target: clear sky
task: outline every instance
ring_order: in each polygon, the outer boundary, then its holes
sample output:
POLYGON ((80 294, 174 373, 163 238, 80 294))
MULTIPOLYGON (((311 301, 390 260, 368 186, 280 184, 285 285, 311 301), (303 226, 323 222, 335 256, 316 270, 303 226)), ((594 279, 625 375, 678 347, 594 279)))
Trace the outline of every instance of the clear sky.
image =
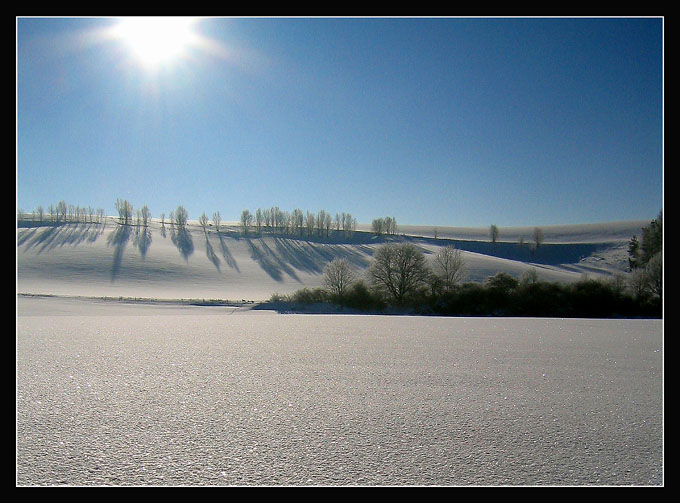
POLYGON ((587 223, 654 218, 662 208, 663 156, 663 18, 557 19, 360 18, 356 19, 205 18, 167 34, 151 25, 138 30, 113 18, 17 18, 16 119, 17 207, 27 211, 59 202, 102 209, 113 215, 116 197, 129 200, 135 208, 147 205, 155 218, 183 204, 192 219, 219 210, 223 220, 237 220, 242 210, 278 206, 284 210, 349 212, 364 224, 379 216, 394 216, 399 224, 450 226, 500 226, 587 223))

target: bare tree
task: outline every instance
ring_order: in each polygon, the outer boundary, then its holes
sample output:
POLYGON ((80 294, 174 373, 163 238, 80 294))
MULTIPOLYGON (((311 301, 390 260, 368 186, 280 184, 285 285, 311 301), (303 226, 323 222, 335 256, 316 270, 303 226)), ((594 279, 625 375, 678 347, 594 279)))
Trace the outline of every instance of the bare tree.
POLYGON ((346 258, 337 258, 328 263, 324 270, 324 283, 334 296, 341 300, 345 295, 349 286, 352 284, 355 278, 355 274, 346 258))
POLYGON ((120 223, 124 225, 128 225, 133 213, 133 208, 131 204, 126 200, 118 198, 115 204, 116 209, 119 215, 120 223))
POLYGON ((220 212, 218 211, 214 212, 212 217, 213 223, 216 229, 218 234, 219 234, 220 230, 221 218, 220 212))
POLYGON ((61 219, 64 224, 66 220, 67 206, 64 200, 61 200, 57 205, 57 221, 58 223, 60 219, 60 215, 61 215, 61 219))
POLYGON ((261 232, 264 221, 264 215, 261 209, 259 207, 256 211, 255 218, 255 222, 258 235, 261 232))
POLYGON ((305 223, 306 225, 308 238, 312 236, 315 222, 315 219, 314 214, 307 210, 306 215, 305 223))
POLYGON ((391 243, 379 247, 374 254, 373 261, 368 270, 368 276, 371 283, 375 288, 389 297, 398 305, 403 304, 407 297, 419 289, 427 280, 429 272, 423 252, 411 243, 391 243))
POLYGON ((244 235, 247 235, 253 220, 253 216, 248 209, 242 211, 240 220, 240 224, 244 235))
POLYGON ((371 227, 372 231, 378 236, 380 236, 384 233, 385 223, 384 219, 380 217, 381 218, 377 218, 373 219, 371 227))
POLYGON ((532 285, 538 283, 540 278, 537 271, 535 267, 533 267, 521 273, 520 280, 520 285, 525 286, 532 285))
POLYGON ((142 223, 145 228, 148 227, 151 217, 151 213, 149 209, 146 205, 144 205, 141 211, 141 213, 142 223))
POLYGON ((326 233, 326 237, 328 238, 330 234, 330 230, 332 225, 332 218, 330 213, 325 213, 324 225, 326 233))
POLYGON ((40 224, 44 223, 43 222, 44 212, 42 205, 39 205, 37 208, 36 212, 38 215, 40 224))
POLYGON ((465 271, 464 262, 461 251, 450 245, 439 250, 432 260, 433 285, 441 285, 441 289, 446 292, 452 291, 456 285, 462 282, 465 276, 465 271))
POLYGON ((489 229, 489 232, 492 242, 495 243, 497 242, 499 235, 499 231, 498 227, 494 224, 492 224, 489 229))
POLYGON ((198 221, 204 232, 205 233, 207 233, 208 218, 207 217, 205 214, 206 213, 202 213, 198 220, 198 221))
POLYGON ((326 217, 326 213, 323 209, 318 212, 316 219, 317 234, 320 238, 322 235, 324 230, 326 217))
POLYGON ((302 235, 302 231, 304 224, 304 215, 301 209, 297 208, 292 211, 291 218, 291 233, 296 234, 302 235))
POLYGON ((544 235, 543 230, 537 227, 535 227, 533 233, 534 241, 536 248, 540 247, 543 243, 544 239, 544 235))
POLYGON ((179 231, 184 230, 186 226, 188 219, 188 212, 184 207, 180 205, 175 211, 174 215, 174 219, 179 231))

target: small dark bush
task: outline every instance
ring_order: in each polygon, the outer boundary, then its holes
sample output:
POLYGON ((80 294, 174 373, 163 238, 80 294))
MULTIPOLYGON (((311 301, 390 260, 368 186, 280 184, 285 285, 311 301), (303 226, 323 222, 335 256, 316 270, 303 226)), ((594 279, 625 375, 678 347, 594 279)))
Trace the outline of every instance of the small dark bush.
POLYGON ((320 288, 312 289, 304 288, 291 294, 289 298, 289 301, 300 304, 307 304, 324 303, 329 301, 329 294, 324 289, 320 288))
POLYGON ((343 298, 341 304, 344 306, 355 309, 366 311, 382 311, 386 306, 384 301, 376 294, 371 291, 363 281, 357 281, 351 285, 346 294, 343 298))

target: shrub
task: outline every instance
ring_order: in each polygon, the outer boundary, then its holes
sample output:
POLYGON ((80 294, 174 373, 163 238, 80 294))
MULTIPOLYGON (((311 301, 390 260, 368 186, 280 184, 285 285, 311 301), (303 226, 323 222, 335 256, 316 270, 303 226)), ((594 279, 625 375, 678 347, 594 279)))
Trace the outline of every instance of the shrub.
POLYGON ((342 305, 350 308, 368 311, 380 311, 385 308, 385 304, 382 300, 379 295, 375 295, 361 279, 352 284, 347 291, 346 294, 342 300, 342 305))

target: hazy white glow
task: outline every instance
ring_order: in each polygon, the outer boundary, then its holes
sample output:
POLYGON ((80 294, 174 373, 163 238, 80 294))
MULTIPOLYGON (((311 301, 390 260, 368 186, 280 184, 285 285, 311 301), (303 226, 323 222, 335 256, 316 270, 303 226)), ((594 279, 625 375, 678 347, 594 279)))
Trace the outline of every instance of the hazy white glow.
POLYGON ((113 35, 125 42, 131 49, 136 58, 144 67, 155 68, 161 65, 170 63, 185 55, 187 49, 196 43, 198 37, 193 30, 196 19, 180 17, 135 17, 123 19, 113 27, 113 35))

